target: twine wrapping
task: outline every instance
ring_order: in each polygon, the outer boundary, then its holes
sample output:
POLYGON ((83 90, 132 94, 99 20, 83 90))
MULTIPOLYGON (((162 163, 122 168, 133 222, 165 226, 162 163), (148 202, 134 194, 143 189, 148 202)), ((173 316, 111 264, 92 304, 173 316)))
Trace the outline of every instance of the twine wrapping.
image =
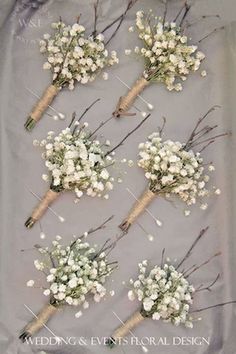
POLYGON ((44 92, 42 96, 33 109, 30 114, 30 118, 34 120, 36 122, 38 122, 47 108, 51 103, 59 91, 59 88, 54 85, 50 85, 44 92))
POLYGON ((141 322, 145 319, 141 314, 141 313, 137 311, 123 324, 118 328, 115 331, 112 335, 112 340, 113 338, 114 342, 120 338, 124 338, 129 332, 131 330, 135 327, 141 322))
POLYGON ((129 228, 139 216, 146 208, 156 196, 155 192, 154 194, 150 189, 146 189, 148 190, 145 190, 139 199, 135 204, 128 215, 128 216, 122 223, 119 227, 124 231, 128 231, 129 228))
POLYGON ((40 330, 48 321, 53 315, 57 312, 58 308, 50 304, 46 304, 42 309, 37 315, 37 318, 34 319, 25 327, 24 332, 32 336, 40 330))
POLYGON ((137 97, 144 89, 149 83, 144 77, 140 77, 136 82, 131 88, 126 95, 126 96, 121 97, 119 101, 115 111, 113 114, 116 117, 118 117, 126 115, 134 115, 132 114, 127 113, 131 107, 137 97))
POLYGON ((43 215, 46 211, 48 207, 52 204, 57 197, 58 197, 59 193, 49 189, 40 202, 37 206, 33 211, 30 218, 26 221, 25 226, 29 228, 31 228, 37 220, 39 220, 43 215))

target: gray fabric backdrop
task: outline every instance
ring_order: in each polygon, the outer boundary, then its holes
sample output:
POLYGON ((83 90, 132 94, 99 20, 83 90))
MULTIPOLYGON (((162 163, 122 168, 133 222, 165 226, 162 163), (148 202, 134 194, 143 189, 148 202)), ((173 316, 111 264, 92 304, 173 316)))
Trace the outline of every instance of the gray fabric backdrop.
MULTIPOLYGON (((140 218, 140 224, 155 237, 152 243, 136 223, 113 252, 113 258, 120 262, 119 268, 108 282, 107 289, 115 289, 115 295, 95 306, 93 303, 81 319, 74 318, 75 309, 68 308, 55 316, 50 322, 49 327, 57 336, 86 337, 88 344, 84 346, 63 345, 59 346, 46 346, 21 344, 17 338, 19 332, 32 317, 24 303, 36 313, 46 301, 40 290, 27 288, 25 284, 28 279, 40 279, 32 264, 37 255, 32 251, 21 252, 21 249, 29 249, 36 243, 48 244, 56 234, 61 234, 68 243, 73 234, 79 234, 90 227, 98 224, 113 213, 115 217, 106 230, 91 237, 91 242, 103 243, 106 238, 118 234, 117 226, 132 205, 133 199, 126 191, 127 186, 138 196, 146 186, 143 173, 139 168, 128 169, 123 184, 117 184, 108 201, 84 198, 75 206, 73 193, 66 193, 55 202, 54 209, 67 220, 62 225, 53 214, 48 212, 42 220, 42 226, 46 236, 45 241, 39 238, 40 229, 38 224, 31 231, 25 229, 24 223, 36 202, 28 188, 41 195, 46 191, 47 186, 40 177, 45 170, 39 151, 31 146, 33 138, 43 138, 48 130, 60 131, 70 119, 71 113, 75 110, 79 113, 96 98, 101 97, 102 101, 88 115, 86 120, 94 127, 111 114, 119 96, 125 92, 125 88, 114 76, 118 75, 130 85, 142 70, 142 63, 124 56, 124 49, 134 44, 133 37, 126 29, 133 23, 136 9, 152 7, 156 11, 163 10, 158 0, 141 0, 130 12, 119 33, 110 47, 120 52, 120 65, 110 71, 110 78, 107 82, 100 79, 86 87, 77 87, 73 92, 63 91, 55 101, 54 107, 67 114, 66 121, 54 121, 45 115, 40 125, 30 134, 25 132, 23 124, 36 99, 26 91, 26 86, 40 94, 49 83, 50 74, 42 70, 44 59, 39 53, 37 41, 49 28, 50 23, 61 15, 67 22, 72 22, 77 14, 82 13, 81 21, 88 27, 92 27, 92 1, 81 0, 49 1, 46 13, 39 10, 33 13, 34 25, 23 25, 15 11, 16 5, 14 1, 0 0, 0 33, 1 49, 0 53, 1 181, 1 212, 0 277, 1 291, 0 354, 33 353, 100 353, 108 353, 109 349, 101 345, 91 345, 89 338, 107 336, 120 324, 113 311, 124 320, 138 307, 138 303, 127 300, 127 290, 121 282, 137 275, 137 263, 144 258, 151 260, 152 264, 159 263, 162 248, 166 247, 166 252, 170 258, 181 258, 201 228, 210 225, 210 230, 192 255, 192 263, 203 261, 216 251, 221 250, 222 256, 194 275, 194 283, 210 282, 219 271, 222 275, 211 293, 198 293, 194 307, 200 307, 236 298, 235 277, 235 211, 234 207, 235 193, 235 141, 233 137, 219 141, 205 152, 206 158, 215 162, 214 183, 221 188, 222 194, 219 199, 211 198, 209 209, 204 213, 196 207, 188 219, 183 216, 183 205, 176 201, 174 205, 162 199, 156 199, 149 208, 163 223, 163 228, 158 228, 147 213, 140 218)), ((221 129, 235 131, 236 53, 236 30, 235 17, 236 5, 234 0, 196 0, 191 12, 193 20, 204 14, 220 14, 221 20, 210 19, 193 28, 193 39, 198 39, 219 24, 225 24, 227 28, 202 43, 201 49, 208 55, 202 66, 209 74, 202 80, 200 71, 188 78, 182 93, 169 93, 160 85, 148 87, 143 96, 156 106, 149 121, 118 151, 117 156, 136 159, 138 142, 142 141, 160 124, 162 115, 167 117, 166 136, 183 141, 188 135, 196 119, 207 111, 210 106, 218 103, 222 108, 210 116, 209 121, 218 123, 221 129)), ((170 343, 173 337, 210 337, 210 345, 164 345, 148 347, 150 353, 235 354, 236 350, 235 330, 236 322, 236 305, 207 311, 201 314, 202 321, 197 322, 192 330, 147 320, 134 332, 139 337, 166 337, 170 343)), ((115 143, 142 118, 138 117, 113 121, 103 129, 104 135, 115 143)), ((125 6, 126 0, 101 0, 99 27, 103 26, 117 16, 125 6)), ((130 345, 113 349, 113 353, 142 353, 141 347, 130 345)), ((181 2, 172 0, 172 9, 174 14, 181 2)), ((44 328, 38 335, 48 337, 52 335, 44 328)), ((145 110, 145 105, 139 100, 136 105, 145 110)))

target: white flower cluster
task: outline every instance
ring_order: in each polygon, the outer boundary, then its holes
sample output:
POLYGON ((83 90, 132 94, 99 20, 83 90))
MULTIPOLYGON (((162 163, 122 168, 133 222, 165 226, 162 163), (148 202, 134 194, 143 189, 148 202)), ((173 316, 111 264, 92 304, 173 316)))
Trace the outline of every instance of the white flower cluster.
POLYGON ((174 22, 170 23, 167 22, 163 24, 163 22, 160 18, 158 23, 155 17, 154 22, 156 23, 152 24, 151 20, 153 17, 152 13, 145 15, 143 11, 138 11, 136 15, 136 26, 139 33, 139 38, 144 42, 144 46, 141 48, 137 46, 134 50, 135 53, 141 55, 145 60, 145 66, 144 77, 149 81, 155 81, 164 83, 168 90, 182 91, 182 86, 179 80, 185 81, 188 74, 192 71, 196 71, 199 69, 201 62, 205 57, 203 53, 197 50, 197 46, 188 44, 188 40, 187 36, 182 34, 181 29, 174 22))
MULTIPOLYGON (((82 305, 84 309, 88 308, 89 304, 86 297, 89 293, 92 294, 95 302, 99 302, 106 294, 106 289, 104 285, 106 279, 112 272, 114 268, 111 267, 104 252, 100 252, 95 248, 91 247, 88 242, 84 242, 80 237, 69 246, 64 246, 59 243, 61 237, 57 235, 56 239, 52 243, 52 249, 44 248, 39 248, 39 252, 46 258, 42 261, 36 260, 34 262, 36 269, 44 273, 48 274, 46 279, 49 285, 43 292, 45 296, 50 296, 50 302, 59 305, 67 304, 75 306, 82 305), (53 260, 53 266, 51 269, 48 264, 50 260, 53 260)), ((27 281, 28 286, 34 286, 34 280, 27 281)), ((80 317, 77 313, 75 317, 80 317)))
MULTIPOLYGON (((57 136, 53 138, 54 132, 49 132, 47 138, 39 143, 45 150, 42 156, 46 159, 45 164, 49 171, 52 177, 51 188, 56 191, 69 190, 74 190, 78 199, 82 196, 84 192, 93 197, 95 196, 109 198, 107 192, 113 189, 113 184, 114 178, 110 176, 107 167, 114 164, 115 160, 111 156, 106 154, 106 148, 109 144, 109 141, 102 143, 92 137, 90 139, 91 132, 87 130, 88 123, 84 123, 81 127, 77 125, 73 128, 66 128, 57 136)), ((42 177, 46 180, 48 175, 42 177)))
POLYGON ((192 320, 189 314, 190 305, 192 304, 193 300, 194 287, 184 278, 183 274, 178 272, 173 265, 166 264, 162 267, 156 265, 147 275, 147 262, 146 260, 139 264, 139 275, 137 281, 130 280, 133 289, 129 291, 128 296, 130 300, 138 299, 142 304, 141 314, 145 317, 150 317, 155 320, 163 319, 166 322, 170 322, 177 326, 182 323, 187 327, 192 328, 192 320))
MULTIPOLYGON (((60 22, 52 24, 52 28, 55 29, 55 34, 52 36, 48 34, 44 34, 44 39, 40 41, 40 52, 47 54, 47 60, 42 67, 45 69, 50 69, 53 73, 53 83, 59 87, 61 87, 68 83, 69 89, 73 90, 75 81, 77 81, 83 84, 94 80, 99 72, 107 66, 111 66, 119 61, 116 52, 112 51, 110 55, 105 47, 104 36, 101 34, 94 36, 85 37, 85 29, 81 24, 76 23, 70 27, 61 21, 60 22)), ((107 80, 107 73, 103 78, 107 80)))
MULTIPOLYGON (((185 144, 178 142, 174 142, 170 140, 163 141, 158 132, 155 132, 148 137, 148 141, 139 145, 139 157, 138 166, 144 169, 146 178, 150 181, 149 188, 155 193, 164 193, 167 197, 171 194, 177 195, 188 205, 194 205, 199 199, 201 202, 201 209, 207 209, 207 203, 203 203, 202 198, 210 196, 210 191, 205 187, 210 178, 208 174, 204 174, 205 169, 203 163, 203 159, 199 152, 195 153, 191 150, 185 150, 185 144)), ((209 171, 213 171, 214 167, 210 164, 209 171)), ((216 188, 215 194, 221 194, 216 191, 220 191, 216 188)))

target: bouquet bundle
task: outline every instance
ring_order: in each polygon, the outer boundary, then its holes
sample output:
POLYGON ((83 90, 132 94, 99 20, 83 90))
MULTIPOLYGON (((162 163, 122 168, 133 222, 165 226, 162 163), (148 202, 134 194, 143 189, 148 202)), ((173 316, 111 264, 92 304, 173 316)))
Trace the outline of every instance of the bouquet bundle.
MULTIPOLYGON (((36 246, 43 259, 33 261, 36 269, 41 272, 46 276, 47 286, 42 288, 43 294, 49 298, 48 302, 37 315, 35 319, 30 322, 21 333, 20 340, 24 341, 38 332, 57 311, 66 305, 75 306, 80 306, 86 310, 89 306, 88 298, 92 295, 95 302, 99 302, 106 294, 105 282, 117 266, 117 262, 109 262, 107 255, 114 247, 115 243, 106 242, 101 249, 91 246, 85 239, 87 235, 105 227, 105 224, 112 218, 109 218, 100 226, 85 233, 81 236, 75 239, 67 246, 62 245, 60 241, 61 237, 57 236, 53 242, 51 248, 36 246)), ((27 281, 28 286, 34 286, 34 280, 27 281)), ((83 314, 80 310, 75 316, 78 318, 83 314)))
MULTIPOLYGON (((81 117, 75 122, 76 117, 74 113, 70 125, 57 136, 53 137, 54 132, 49 132, 47 138, 39 142, 35 142, 44 149, 42 157, 45 159, 45 164, 49 172, 51 181, 50 188, 40 202, 26 222, 25 227, 30 228, 34 225, 36 221, 40 219, 47 209, 63 191, 70 190, 74 191, 78 199, 82 197, 84 193, 92 197, 103 197, 107 199, 109 195, 107 193, 113 189, 113 183, 114 179, 107 169, 117 162, 114 157, 115 151, 129 136, 133 132, 142 125, 148 116, 134 129, 123 138, 121 142, 112 149, 108 150, 110 143, 109 141, 101 142, 96 138, 97 131, 108 122, 111 118, 102 123, 93 131, 88 130, 88 123, 81 123, 81 119, 84 115, 84 112, 81 117)), ((43 176, 47 179, 49 175, 43 176)))
MULTIPOLYGON (((40 52, 47 56, 47 60, 43 66, 44 69, 51 70, 52 74, 52 82, 46 90, 31 112, 25 124, 25 128, 30 132, 40 119, 47 108, 62 88, 67 87, 72 91, 76 82, 83 84, 94 81, 97 76, 105 67, 114 65, 119 62, 115 51, 108 52, 106 46, 114 36, 119 28, 127 12, 134 4, 138 0, 130 0, 124 13, 121 15, 99 33, 97 31, 97 15, 98 1, 94 4, 95 12, 94 29, 91 35, 86 35, 86 28, 79 23, 79 19, 74 25, 66 25, 60 18, 60 22, 52 23, 54 34, 44 34, 44 38, 40 41, 40 52), (104 35, 106 31, 116 23, 119 24, 111 36, 106 42, 104 35)), ((104 79, 107 79, 107 73, 104 73, 104 79)))
POLYGON ((198 292, 206 290, 211 291, 212 286, 216 283, 219 278, 219 273, 211 284, 207 285, 202 285, 195 287, 189 280, 189 276, 207 264, 221 253, 216 253, 207 260, 200 264, 199 266, 195 265, 182 270, 180 268, 190 255, 195 246, 207 230, 207 228, 202 230, 197 238, 185 256, 178 265, 173 265, 168 262, 165 263, 163 258, 164 254, 163 249, 161 264, 154 266, 149 272, 147 268, 148 264, 147 260, 142 261, 139 265, 139 275, 137 280, 130 279, 130 283, 133 288, 128 292, 128 296, 131 301, 137 299, 141 304, 141 308, 136 312, 114 332, 107 342, 110 347, 112 347, 128 334, 136 326, 145 319, 150 318, 157 321, 162 320, 165 322, 170 323, 176 326, 182 325, 192 329, 194 320, 193 314, 212 308, 226 305, 227 304, 235 303, 235 301, 231 301, 194 310, 191 309, 193 305, 198 292))
MULTIPOLYGON (((119 227, 124 231, 128 231, 129 228, 156 196, 164 196, 168 198, 172 195, 178 196, 188 206, 194 205, 199 200, 200 206, 203 210, 207 208, 207 204, 203 199, 210 196, 210 190, 206 187, 211 177, 205 172, 208 165, 208 171, 215 171, 214 165, 205 163, 201 153, 209 144, 214 142, 217 138, 228 134, 224 133, 217 135, 203 138, 218 126, 201 126, 202 121, 206 118, 208 114, 216 108, 216 106, 207 111, 209 112, 199 119, 196 126, 187 142, 183 143, 176 141, 162 139, 162 130, 151 134, 146 142, 139 145, 139 157, 138 166, 145 170, 145 176, 148 180, 148 187, 132 209, 127 217, 119 227), (200 150, 195 152, 193 148, 204 145, 200 150)), ((215 194, 220 194, 220 190, 213 187, 215 194)))
MULTIPOLYGON (((136 12, 136 27, 139 39, 142 41, 142 47, 136 46, 133 52, 138 56, 144 58, 144 70, 142 74, 131 88, 126 95, 120 98, 113 116, 119 117, 132 114, 128 112, 135 100, 146 87, 153 83, 163 83, 169 91, 173 90, 178 91, 182 91, 182 86, 181 82, 185 81, 190 73, 198 70, 202 61, 206 56, 198 49, 197 45, 190 44, 190 41, 184 32, 186 28, 185 20, 190 7, 186 1, 184 6, 185 10, 181 19, 178 21, 183 11, 183 7, 173 22, 166 22, 166 16, 167 8, 163 18, 159 18, 154 15, 151 10, 147 14, 142 11, 136 12)), ((125 52, 129 54, 133 51, 129 49, 125 52)), ((134 28, 130 27, 129 31, 133 32, 134 28)))

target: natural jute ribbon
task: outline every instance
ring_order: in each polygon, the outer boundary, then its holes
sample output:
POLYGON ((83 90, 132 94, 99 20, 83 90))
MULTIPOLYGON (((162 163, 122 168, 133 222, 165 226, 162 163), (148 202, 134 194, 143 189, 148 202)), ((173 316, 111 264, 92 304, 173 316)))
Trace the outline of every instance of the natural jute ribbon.
POLYGON ((42 310, 37 314, 37 318, 36 318, 33 320, 26 326, 24 331, 30 333, 31 336, 38 332, 48 321, 53 315, 57 312, 58 308, 50 304, 49 304, 45 306, 44 306, 42 310))
POLYGON ((113 112, 114 116, 119 117, 123 115, 126 115, 126 112, 128 112, 138 95, 140 94, 149 83, 144 77, 140 77, 128 92, 126 95, 126 96, 121 97, 116 108, 115 112, 114 113, 113 112))
POLYGON ((45 91, 43 94, 43 95, 37 103, 30 114, 30 116, 34 121, 38 122, 42 116, 45 111, 51 103, 56 95, 58 94, 59 88, 53 85, 50 85, 45 91))
POLYGON ((113 333, 112 338, 115 341, 120 338, 124 338, 129 332, 131 330, 135 327, 141 322, 145 319, 140 313, 141 312, 135 312, 132 316, 113 333))
POLYGON ((45 212, 47 210, 48 206, 50 206, 54 200, 58 197, 59 193, 49 189, 42 199, 38 205, 33 211, 32 216, 31 214, 32 219, 37 220, 39 220, 45 212))
POLYGON ((155 192, 154 194, 150 189, 146 189, 148 190, 145 190, 139 199, 135 204, 128 215, 128 217, 124 220, 120 226, 120 227, 123 231, 127 231, 129 228, 139 216, 146 208, 156 196, 155 192))

